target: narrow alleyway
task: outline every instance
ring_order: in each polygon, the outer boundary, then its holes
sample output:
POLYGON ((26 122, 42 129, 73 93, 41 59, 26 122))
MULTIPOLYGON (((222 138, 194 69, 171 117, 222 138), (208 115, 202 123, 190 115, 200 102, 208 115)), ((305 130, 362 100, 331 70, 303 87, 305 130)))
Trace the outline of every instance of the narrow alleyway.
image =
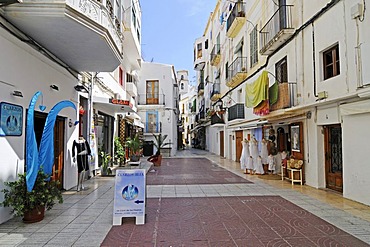
POLYGON ((48 211, 43 222, 25 225, 17 218, 0 225, 0 246, 370 246, 370 211, 368 207, 345 199, 339 194, 324 190, 317 190, 307 186, 293 185, 286 181, 261 179, 257 176, 243 174, 239 168, 239 164, 201 150, 190 150, 179 151, 176 157, 163 160, 161 167, 150 167, 151 171, 147 173, 147 190, 146 225, 136 226, 133 219, 126 218, 121 226, 112 226, 112 216, 114 185, 114 177, 98 177, 88 180, 86 184, 88 189, 82 192, 68 191, 64 193, 65 202, 48 211))

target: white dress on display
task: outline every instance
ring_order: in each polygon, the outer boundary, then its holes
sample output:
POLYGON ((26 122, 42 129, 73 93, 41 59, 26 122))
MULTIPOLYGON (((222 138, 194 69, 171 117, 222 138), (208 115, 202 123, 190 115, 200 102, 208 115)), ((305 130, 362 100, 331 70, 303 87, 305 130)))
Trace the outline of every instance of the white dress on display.
POLYGON ((268 143, 267 140, 266 142, 264 138, 261 143, 261 152, 262 164, 268 164, 268 146, 267 148, 268 143))
POLYGON ((275 158, 271 153, 268 157, 268 170, 273 171, 271 172, 275 174, 276 166, 275 158))
POLYGON ((258 156, 256 160, 255 171, 255 173, 263 175, 264 173, 263 165, 262 164, 262 160, 261 156, 258 156))
POLYGON ((255 169, 256 171, 257 159, 259 155, 258 147, 258 143, 256 139, 252 139, 252 141, 250 143, 250 149, 251 153, 250 155, 252 156, 253 160, 253 164, 250 164, 254 171, 255 169))
POLYGON ((247 140, 243 140, 245 141, 242 141, 242 151, 240 159, 241 169, 247 169, 247 165, 248 159, 250 155, 249 148, 249 142, 247 140))

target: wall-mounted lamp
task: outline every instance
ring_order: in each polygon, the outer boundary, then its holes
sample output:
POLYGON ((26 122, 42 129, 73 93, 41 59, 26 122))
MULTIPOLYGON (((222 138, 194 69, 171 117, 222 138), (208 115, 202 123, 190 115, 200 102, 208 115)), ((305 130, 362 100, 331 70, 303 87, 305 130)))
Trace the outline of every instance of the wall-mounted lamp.
POLYGON ((77 85, 73 87, 75 88, 74 89, 79 92, 86 93, 88 93, 89 92, 87 88, 83 85, 77 85))
POLYGON ((70 128, 77 125, 79 122, 80 121, 76 121, 73 123, 72 119, 69 119, 68 125, 70 128))
POLYGON ((16 90, 12 92, 12 95, 16 97, 23 97, 23 95, 21 91, 18 91, 16 90))
POLYGON ((59 87, 57 85, 53 84, 49 86, 51 87, 50 88, 56 91, 59 91, 59 87))

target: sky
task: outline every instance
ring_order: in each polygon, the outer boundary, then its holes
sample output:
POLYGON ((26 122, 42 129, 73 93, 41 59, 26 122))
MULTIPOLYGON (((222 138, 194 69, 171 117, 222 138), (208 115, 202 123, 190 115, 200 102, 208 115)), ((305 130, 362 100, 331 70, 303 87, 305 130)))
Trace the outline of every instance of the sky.
POLYGON ((144 61, 161 63, 174 65, 176 70, 189 70, 189 81, 191 82, 196 74, 193 68, 193 45, 196 39, 203 35, 210 13, 214 10, 217 0, 141 0, 142 20, 142 56, 144 61))

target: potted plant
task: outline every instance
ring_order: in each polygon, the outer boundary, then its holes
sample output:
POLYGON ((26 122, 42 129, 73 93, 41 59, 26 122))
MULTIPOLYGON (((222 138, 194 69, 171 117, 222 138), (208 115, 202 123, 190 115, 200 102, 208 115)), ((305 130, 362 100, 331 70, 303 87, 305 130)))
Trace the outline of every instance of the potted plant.
POLYGON ((156 146, 157 150, 156 154, 148 158, 148 161, 153 162, 154 166, 160 166, 162 158, 161 149, 168 145, 169 145, 173 144, 169 142, 165 142, 166 138, 167 140, 168 135, 164 135, 160 134, 156 135, 157 134, 153 134, 155 140, 154 145, 156 146))
POLYGON ((125 151, 123 146, 119 137, 115 137, 114 142, 115 149, 115 153, 114 157, 117 164, 121 165, 124 162, 125 158, 125 151))
POLYGON ((12 182, 5 182, 6 188, 0 191, 4 193, 4 201, 0 205, 7 207, 12 207, 12 211, 17 216, 22 216, 25 223, 34 223, 43 220, 45 209, 50 210, 55 205, 56 201, 63 204, 63 198, 61 192, 58 188, 59 181, 48 181, 50 176, 44 173, 41 168, 37 176, 32 192, 27 192, 26 178, 26 174, 19 174, 19 180, 12 182))
POLYGON ((131 153, 130 160, 134 162, 139 161, 140 157, 140 150, 142 146, 142 142, 138 134, 137 134, 132 138, 128 137, 126 141, 126 147, 128 147, 129 148, 131 153))
POLYGON ((107 153, 103 151, 100 152, 101 160, 102 164, 101 165, 101 175, 104 176, 110 175, 112 172, 109 166, 110 161, 112 157, 107 153))

